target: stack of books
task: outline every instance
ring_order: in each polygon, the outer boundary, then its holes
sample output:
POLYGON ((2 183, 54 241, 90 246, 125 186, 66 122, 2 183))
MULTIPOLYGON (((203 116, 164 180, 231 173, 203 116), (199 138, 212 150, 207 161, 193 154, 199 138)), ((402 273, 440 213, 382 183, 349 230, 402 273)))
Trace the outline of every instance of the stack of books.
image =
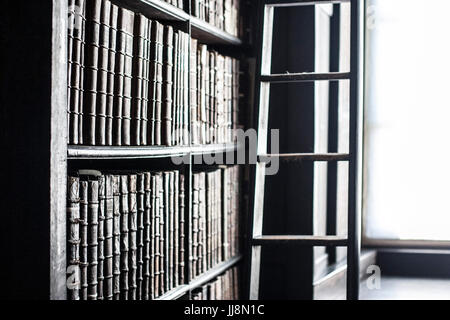
POLYGON ((192 296, 192 300, 240 300, 239 273, 238 267, 229 270, 224 274, 218 277, 211 282, 198 289, 193 292, 192 296))
POLYGON ((239 227, 238 223, 239 219, 238 213, 239 203, 239 167, 230 167, 230 168, 214 170, 207 172, 195 173, 193 177, 192 216, 192 224, 191 233, 189 244, 191 255, 189 258, 190 266, 190 279, 193 279, 206 272, 217 265, 237 255, 239 250, 239 227))
POLYGON ((188 34, 112 3, 108 0, 69 0, 68 99, 69 145, 105 146, 175 146, 182 145, 233 142, 232 130, 236 127, 239 98, 239 64, 237 60, 223 56, 192 39, 188 34))
POLYGON ((90 170, 82 170, 68 177, 67 233, 68 271, 68 297, 73 300, 151 300, 159 297, 200 275, 224 260, 239 254, 238 236, 239 218, 238 194, 239 186, 239 168, 231 167, 195 175, 194 205, 195 209, 191 221, 187 207, 187 195, 188 185, 184 175, 178 171, 152 172, 102 172, 90 170), (187 252, 191 253, 189 258, 187 252))
POLYGON ((192 14, 196 17, 211 24, 216 27, 236 37, 240 36, 240 14, 241 16, 240 7, 240 0, 192 0, 192 14))

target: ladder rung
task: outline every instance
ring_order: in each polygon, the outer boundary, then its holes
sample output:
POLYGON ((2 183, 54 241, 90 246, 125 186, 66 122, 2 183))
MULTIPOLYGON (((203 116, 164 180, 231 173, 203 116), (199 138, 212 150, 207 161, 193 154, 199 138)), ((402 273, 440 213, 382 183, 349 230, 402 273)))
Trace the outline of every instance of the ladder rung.
POLYGON ((285 6, 288 7, 292 6, 313 5, 317 4, 336 3, 346 3, 352 1, 350 0, 265 0, 265 4, 267 5, 281 7, 285 6))
POLYGON ((333 236, 303 236, 281 235, 268 235, 257 237, 253 239, 253 246, 274 245, 287 245, 306 246, 317 247, 322 246, 345 247, 348 245, 348 241, 347 237, 333 236))
POLYGON ((261 75, 261 82, 280 83, 307 82, 325 80, 329 81, 346 80, 350 79, 352 73, 348 72, 333 72, 329 73, 295 73, 279 74, 265 75, 261 75))
POLYGON ((350 155, 348 154, 333 153, 327 154, 318 154, 310 153, 312 154, 302 153, 296 154, 276 154, 260 155, 257 160, 261 163, 265 162, 269 162, 271 158, 279 158, 284 161, 304 161, 323 162, 346 161, 350 161, 350 155))

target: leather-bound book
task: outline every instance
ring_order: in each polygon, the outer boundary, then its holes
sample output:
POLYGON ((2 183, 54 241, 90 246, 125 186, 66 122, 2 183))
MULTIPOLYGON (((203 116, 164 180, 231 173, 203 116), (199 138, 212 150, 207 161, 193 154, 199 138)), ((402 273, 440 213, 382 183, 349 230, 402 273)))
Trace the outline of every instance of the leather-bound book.
POLYGON ((163 233, 161 229, 161 222, 162 218, 161 213, 161 208, 163 200, 163 188, 162 177, 160 173, 156 173, 155 178, 156 187, 155 190, 155 198, 154 221, 155 231, 154 244, 155 242, 154 255, 155 262, 154 273, 155 277, 154 282, 154 291, 155 299, 161 295, 162 289, 161 283, 163 275, 162 271, 163 267, 163 254, 162 256, 163 246, 160 245, 163 244, 163 240, 161 240, 163 233))
POLYGON ((119 11, 117 39, 115 82, 115 99, 113 119, 113 145, 118 146, 125 145, 129 136, 123 137, 123 132, 127 132, 127 124, 130 119, 125 119, 123 118, 131 113, 131 76, 132 62, 133 40, 134 18, 134 13, 124 8, 120 8, 119 11))
POLYGON ((145 47, 148 23, 148 19, 142 14, 137 14, 135 20, 135 27, 134 46, 132 91, 131 130, 131 144, 137 146, 141 145, 141 120, 143 100, 144 81, 145 47))
POLYGON ((129 275, 129 300, 136 300, 137 296, 137 268, 138 270, 137 261, 137 235, 138 229, 137 218, 138 214, 137 201, 137 175, 132 174, 129 177, 128 185, 129 189, 129 266, 130 270, 129 275))
POLYGON ((84 138, 84 144, 91 145, 96 145, 96 117, 97 93, 99 61, 100 33, 101 25, 101 14, 102 0, 86 0, 86 39, 85 62, 85 66, 84 97, 85 101, 84 106, 84 126, 83 130, 84 138))
POLYGON ((156 223, 156 213, 159 211, 156 208, 158 204, 157 198, 158 192, 157 179, 156 174, 151 173, 151 218, 150 216, 151 223, 150 238, 151 236, 150 245, 151 245, 150 250, 151 253, 150 258, 150 299, 152 300, 156 298, 158 294, 158 285, 156 268, 157 266, 157 259, 159 267, 159 257, 156 253, 157 248, 159 248, 159 239, 156 238, 156 233, 159 232, 159 227, 156 223))
POLYGON ((80 234, 80 181, 78 177, 68 177, 68 188, 67 197, 68 204, 67 208, 68 228, 67 238, 68 246, 68 266, 75 270, 74 283, 71 283, 71 287, 68 292, 70 300, 80 300, 80 285, 81 281, 79 272, 80 268, 80 245, 81 241, 80 234))
POLYGON ((191 132, 192 144, 199 144, 199 135, 198 117, 197 113, 198 109, 197 92, 197 43, 198 43, 196 39, 191 39, 190 47, 190 72, 189 76, 190 86, 189 84, 190 92, 190 106, 191 132))
POLYGON ((152 33, 151 42, 150 60, 151 64, 150 69, 150 82, 149 91, 150 113, 149 111, 150 119, 149 129, 148 136, 149 134, 148 140, 150 145, 161 145, 161 124, 162 92, 163 70, 163 49, 164 27, 161 23, 153 20, 151 28, 152 33))
POLYGON ((178 287, 180 283, 179 276, 179 263, 180 259, 179 255, 180 245, 180 240, 179 236, 180 232, 179 227, 180 229, 179 222, 179 183, 180 175, 179 171, 174 171, 174 180, 173 184, 174 188, 174 198, 173 202, 174 208, 173 213, 174 235, 173 233, 174 251, 174 258, 173 265, 174 263, 173 279, 173 283, 174 287, 178 287))
POLYGON ((115 89, 115 80, 116 62, 117 40, 118 23, 119 7, 112 3, 111 8, 109 26, 109 48, 108 69, 107 92, 107 99, 105 131, 105 143, 108 147, 113 145, 113 128, 115 89))
POLYGON ((143 255, 143 285, 142 300, 151 300, 151 293, 150 289, 151 283, 151 231, 152 225, 151 221, 152 199, 152 182, 151 175, 148 171, 144 175, 144 188, 145 194, 143 219, 144 227, 143 238, 144 242, 143 255))
POLYGON ((173 107, 172 122, 171 132, 172 130, 171 139, 172 137, 171 145, 178 145, 179 141, 178 129, 179 117, 179 95, 178 97, 179 89, 179 72, 180 68, 179 63, 179 43, 180 39, 178 31, 175 30, 173 40, 173 76, 172 74, 173 81, 172 96, 173 100, 172 103, 173 107))
POLYGON ((192 225, 191 232, 192 230, 191 236, 192 240, 191 253, 190 263, 191 275, 191 280, 199 275, 197 266, 198 260, 199 238, 199 208, 200 174, 196 173, 193 177, 193 184, 192 207, 192 225))
POLYGON ((111 2, 108 0, 102 0, 101 17, 99 50, 98 73, 97 93, 96 116, 96 145, 102 146, 106 145, 106 128, 107 106, 108 98, 107 100, 108 80, 109 56, 110 27, 109 27, 111 16, 111 2))
POLYGON ((104 295, 106 300, 113 300, 114 296, 113 284, 114 272, 113 264, 114 252, 114 203, 113 180, 113 176, 107 174, 105 177, 105 242, 104 254, 105 256, 104 269, 104 295))
POLYGON ((121 268, 121 203, 121 194, 120 190, 121 182, 120 177, 116 175, 112 176, 113 200, 113 290, 114 300, 120 300, 120 290, 121 268))
POLYGON ((98 196, 99 200, 98 219, 98 300, 104 300, 104 287, 103 289, 104 281, 104 265, 105 257, 104 253, 105 245, 105 237, 106 201, 106 180, 104 174, 98 178, 98 196))
POLYGON ((129 185, 128 176, 122 175, 120 178, 121 204, 121 253, 120 257, 121 263, 121 275, 120 279, 121 285, 121 300, 129 300, 129 237, 129 185))
POLYGON ((185 219, 185 175, 180 173, 179 180, 179 240, 179 270, 180 284, 186 284, 185 269, 185 257, 186 259, 185 252, 186 252, 185 224, 186 220, 185 219))
POLYGON ((70 0, 69 5, 69 9, 68 60, 68 109, 69 131, 69 144, 77 145, 83 142, 80 139, 80 129, 82 128, 82 124, 80 124, 83 102, 83 89, 84 49, 84 44, 85 40, 84 36, 85 32, 85 0, 70 0))
POLYGON ((137 175, 137 224, 138 228, 137 237, 137 292, 137 300, 143 300, 143 292, 144 270, 144 246, 145 248, 144 240, 145 224, 144 226, 145 204, 145 176, 142 172, 137 175))
POLYGON ((168 282, 167 287, 168 285, 168 290, 172 290, 174 287, 174 252, 175 246, 174 233, 175 223, 174 219, 175 211, 174 207, 175 185, 175 172, 171 171, 169 174, 169 232, 168 243, 169 251, 168 249, 169 257, 169 266, 168 270, 169 270, 168 282))
POLYGON ((88 231, 88 202, 88 182, 80 180, 80 237, 81 241, 80 248, 80 267, 81 287, 80 298, 85 301, 88 300, 88 231))
POLYGON ((160 251, 159 249, 160 257, 160 279, 159 277, 160 283, 160 294, 163 295, 166 291, 166 281, 165 274, 166 262, 165 260, 166 256, 165 252, 166 244, 165 215, 165 193, 164 176, 162 173, 159 177, 159 200, 160 198, 159 207, 159 222, 160 228, 159 226, 160 236, 159 238, 160 242, 160 251))
POLYGON ((88 300, 98 300, 98 222, 99 200, 99 182, 95 180, 91 180, 87 183, 89 184, 88 193, 88 224, 89 222, 88 231, 88 263, 89 261, 88 270, 88 300))
POLYGON ((122 121, 123 121, 122 128, 122 145, 127 146, 131 146, 131 120, 132 90, 133 69, 134 41, 134 23, 135 15, 132 11, 128 11, 127 18, 126 29, 124 33, 126 37, 125 61, 124 76, 123 98, 122 121))
POLYGON ((168 146, 172 146, 172 131, 173 109, 173 65, 174 67, 173 55, 174 43, 173 45, 174 37, 173 28, 170 26, 164 26, 163 53, 163 79, 162 102, 162 144, 168 146))

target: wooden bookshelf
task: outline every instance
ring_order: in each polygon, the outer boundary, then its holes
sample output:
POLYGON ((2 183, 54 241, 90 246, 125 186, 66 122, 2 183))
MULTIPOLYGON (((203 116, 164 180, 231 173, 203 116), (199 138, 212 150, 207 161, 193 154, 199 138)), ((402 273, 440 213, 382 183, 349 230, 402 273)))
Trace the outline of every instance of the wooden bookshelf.
MULTIPOLYGON (((97 161, 112 159, 129 166, 133 159, 157 159, 171 167, 170 157, 180 155, 195 155, 233 152, 239 149, 235 144, 215 145, 192 145, 180 147, 95 147, 67 145, 68 128, 67 113, 67 51, 68 43, 67 30, 68 2, 59 0, 43 0, 36 2, 21 0, 5 0, 5 10, 0 11, 0 30, 5 36, 0 39, 1 44, 10 48, 5 52, 4 69, 9 75, 9 81, 15 85, 1 85, 2 101, 6 107, 0 114, 0 121, 5 133, 1 135, 0 140, 8 156, 2 174, 6 198, 13 199, 2 203, 3 221, 2 235, 7 233, 11 244, 4 252, 5 261, 9 261, 5 275, 3 297, 10 299, 36 299, 67 300, 67 260, 66 256, 67 212, 67 183, 68 169, 75 165, 78 160, 88 160, 95 168, 97 161), (28 269, 33 262, 33 273, 28 269)), ((112 0, 112 2, 144 14, 151 18, 172 22, 175 27, 193 36, 203 43, 225 46, 239 55, 241 40, 191 16, 189 7, 186 12, 160 0, 112 0)), ((159 299, 166 300, 177 299, 232 267, 242 260, 241 256, 223 263, 194 281, 167 294, 159 299)), ((186 200, 189 204, 187 215, 192 218, 192 189, 193 163, 183 167, 187 180, 186 200)))

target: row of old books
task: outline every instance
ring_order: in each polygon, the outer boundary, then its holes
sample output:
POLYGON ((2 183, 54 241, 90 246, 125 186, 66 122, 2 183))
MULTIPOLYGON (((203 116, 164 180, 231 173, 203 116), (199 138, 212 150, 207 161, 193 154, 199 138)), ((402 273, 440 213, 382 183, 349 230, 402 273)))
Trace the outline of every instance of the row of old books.
POLYGON ((69 0, 68 99, 69 145, 107 146, 169 146, 208 143, 227 143, 233 140, 232 130, 236 124, 239 98, 239 63, 234 59, 223 56, 192 39, 188 34, 114 4, 107 0, 69 0))
POLYGON ((191 254, 189 258, 190 266, 190 279, 193 279, 209 270, 222 262, 227 260, 237 255, 239 250, 239 186, 239 167, 235 166, 224 169, 213 170, 206 172, 194 173, 193 178, 192 213, 192 226, 190 229, 189 246, 191 254))
MULTIPOLYGON (((178 171, 154 172, 100 172, 91 170, 78 172, 68 177, 67 233, 68 271, 68 297, 73 300, 153 300, 178 287, 189 282, 190 273, 187 265, 192 259, 188 256, 189 242, 186 235, 194 236, 188 231, 196 223, 193 218, 189 219, 188 197, 186 192, 188 184, 184 175, 178 171)), ((229 249, 230 243, 237 246, 236 241, 223 240, 228 237, 225 233, 238 233, 231 226, 238 226, 238 221, 230 221, 225 218, 238 216, 227 211, 227 215, 218 212, 213 215, 206 211, 203 234, 211 235, 209 239, 212 245, 207 247, 215 257, 209 266, 232 253, 237 253, 238 248, 229 249), (220 235, 218 230, 229 230, 220 235)), ((212 187, 220 190, 220 182, 216 181, 217 185, 205 185, 213 193, 212 187)), ((224 177, 235 168, 220 169, 224 177)))
POLYGON ((192 294, 192 300, 234 300, 240 300, 239 271, 239 267, 234 267, 226 272, 226 273, 218 277, 211 282, 194 291, 192 294))
POLYGON ((240 36, 240 0, 192 0, 192 14, 198 18, 209 23, 218 28, 234 36, 240 36))
POLYGON ((162 0, 170 4, 172 4, 172 5, 181 9, 184 9, 184 1, 186 0, 162 0))

